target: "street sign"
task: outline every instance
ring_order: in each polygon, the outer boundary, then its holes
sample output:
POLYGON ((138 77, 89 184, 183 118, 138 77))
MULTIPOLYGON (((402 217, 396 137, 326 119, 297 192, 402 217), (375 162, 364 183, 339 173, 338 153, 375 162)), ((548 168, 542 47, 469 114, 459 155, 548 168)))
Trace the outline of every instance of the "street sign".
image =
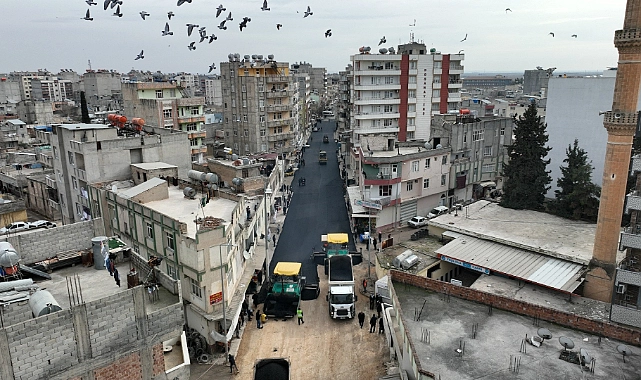
POLYGON ((218 303, 222 302, 222 292, 218 292, 210 295, 210 305, 214 305, 218 303))

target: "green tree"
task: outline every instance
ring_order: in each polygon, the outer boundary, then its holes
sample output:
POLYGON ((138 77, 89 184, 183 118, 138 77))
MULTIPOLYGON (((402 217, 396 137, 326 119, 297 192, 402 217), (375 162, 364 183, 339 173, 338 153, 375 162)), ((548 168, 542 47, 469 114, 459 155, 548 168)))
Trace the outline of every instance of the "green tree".
POLYGON ((583 220, 595 222, 597 218, 598 214, 600 191, 600 187, 592 182, 592 173, 594 168, 588 160, 587 152, 578 146, 578 141, 576 138, 573 145, 569 145, 566 151, 567 156, 563 161, 567 166, 560 166, 562 177, 557 180, 557 185, 560 189, 555 191, 556 198, 552 205, 552 211, 559 216, 579 220, 583 220))
POLYGON ((81 98, 81 107, 82 123, 88 124, 91 122, 90 119, 84 90, 83 92, 82 90, 80 94, 81 98))
POLYGON ((545 194, 550 187, 551 178, 546 168, 550 161, 544 159, 552 148, 546 146, 549 137, 546 133, 546 125, 541 121, 541 117, 537 115, 536 105, 532 103, 525 112, 514 121, 516 126, 514 132, 515 140, 514 144, 507 146, 509 159, 508 163, 504 167, 505 183, 503 189, 504 194, 501 200, 501 206, 516 209, 542 210, 544 206, 545 194))

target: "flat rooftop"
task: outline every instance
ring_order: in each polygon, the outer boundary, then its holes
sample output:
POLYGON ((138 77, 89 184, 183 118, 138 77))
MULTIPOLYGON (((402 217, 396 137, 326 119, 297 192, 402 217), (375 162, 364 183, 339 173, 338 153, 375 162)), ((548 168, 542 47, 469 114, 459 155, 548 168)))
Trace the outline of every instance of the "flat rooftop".
MULTIPOLYGON (((461 211, 444 214, 430 220, 428 225, 504 244, 544 254, 580 264, 587 265, 592 257, 596 227, 595 224, 561 218, 550 214, 528 210, 515 210, 501 207, 497 203, 481 200, 464 207, 461 211)), ((617 256, 617 262, 624 258, 624 252, 620 251, 617 256)))
POLYGON ((86 130, 103 129, 107 129, 112 128, 111 126, 104 124, 91 124, 80 123, 76 124, 57 124, 55 125, 65 129, 72 130, 86 130))
POLYGON ((422 369, 435 374, 436 378, 465 380, 470 379, 580 379, 584 378, 641 379, 641 362, 637 357, 641 352, 640 348, 627 345, 633 356, 626 359, 625 363, 615 347, 622 343, 606 338, 600 340, 597 336, 542 321, 536 326, 531 318, 494 308, 490 316, 488 306, 407 285, 395 282, 393 286, 401 306, 404 325, 407 333, 411 338, 422 369), (571 351, 578 352, 580 348, 585 348, 596 361, 594 374, 585 371, 577 364, 570 363, 559 358, 563 350, 558 339, 562 336, 570 338, 576 346, 571 351), (546 341, 538 348, 526 343, 526 352, 520 352, 522 340, 537 334, 538 327, 547 328, 552 334, 552 339, 546 341), (514 357, 521 357, 518 375, 510 371, 510 360, 514 357), (429 342, 421 340, 421 336, 429 331, 429 342), (456 351, 464 342, 464 351, 461 356, 456 351), (422 310, 418 322, 415 317, 415 311, 422 310), (473 325, 477 325, 475 338, 473 338, 473 325))
POLYGON ((143 170, 155 170, 159 169, 178 168, 176 167, 178 166, 169 164, 162 162, 146 162, 148 163, 143 163, 131 164, 131 166, 139 168, 143 170))

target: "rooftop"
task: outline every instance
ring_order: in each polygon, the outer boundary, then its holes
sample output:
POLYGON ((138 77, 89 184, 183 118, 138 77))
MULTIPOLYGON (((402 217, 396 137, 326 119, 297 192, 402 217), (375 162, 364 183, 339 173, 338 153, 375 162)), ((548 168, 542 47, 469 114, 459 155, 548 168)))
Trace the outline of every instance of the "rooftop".
MULTIPOLYGON (((487 305, 476 303, 415 287, 394 282, 393 286, 399 301, 406 333, 412 338, 414 351, 424 371, 428 371, 443 379, 568 379, 589 378, 637 378, 641 372, 641 361, 630 358, 624 362, 616 348, 619 342, 542 321, 537 326, 533 324, 532 318, 494 308, 490 314, 487 305), (571 339, 576 347, 571 352, 577 353, 583 347, 596 361, 594 375, 577 365, 560 359, 563 349, 558 340, 561 335, 571 339), (539 327, 547 328, 552 334, 552 339, 545 341, 539 348, 525 343, 526 352, 520 352, 524 338, 536 335, 539 327), (520 360, 518 375, 509 369, 515 357, 520 360), (414 314, 418 310, 422 310, 417 321, 414 314), (461 355, 456 350, 463 346, 461 355), (421 338, 429 333, 429 339, 421 338)), ((634 356, 641 353, 638 347, 627 346, 634 356)))
POLYGON ((132 167, 133 166, 143 170, 155 170, 159 169, 178 168, 176 167, 178 166, 169 164, 162 162, 148 162, 144 163, 131 164, 132 167))
POLYGON ((102 124, 88 124, 80 123, 78 124, 58 124, 59 127, 69 130, 86 130, 103 129, 107 129, 112 128, 108 125, 102 124))
MULTIPOLYGON (((528 210, 516 210, 504 208, 493 202, 481 200, 464 207, 461 211, 441 215, 428 221, 431 227, 436 227, 461 233, 482 239, 488 240, 581 264, 587 265, 592 257, 596 225, 584 222, 566 219, 545 213, 528 210)), ((618 252, 617 261, 623 260, 624 252, 618 252)))

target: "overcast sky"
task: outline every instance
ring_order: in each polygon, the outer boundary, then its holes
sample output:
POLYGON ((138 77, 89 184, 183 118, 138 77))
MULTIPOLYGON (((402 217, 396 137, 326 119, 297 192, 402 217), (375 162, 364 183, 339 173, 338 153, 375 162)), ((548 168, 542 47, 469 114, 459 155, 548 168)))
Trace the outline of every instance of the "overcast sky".
POLYGON ((99 4, 90 7, 82 0, 3 0, 0 15, 0 72, 45 69, 55 72, 62 68, 73 69, 82 74, 87 69, 89 59, 93 69, 114 69, 124 73, 133 68, 152 71, 206 73, 210 64, 226 61, 228 53, 275 55, 276 60, 290 63, 305 61, 334 73, 343 70, 360 46, 371 46, 374 53, 380 40, 385 35, 387 42, 380 47, 396 46, 409 41, 411 32, 419 40, 445 54, 465 50, 465 72, 522 72, 526 69, 557 67, 556 73, 602 70, 617 63, 617 52, 613 44, 614 31, 622 28, 626 1, 622 0, 363 0, 269 0, 270 11, 261 11, 262 0, 193 0, 178 7, 175 0, 123 0, 122 18, 112 16, 114 9, 103 10, 103 0, 94 0, 99 4), (188 38, 186 23, 198 24, 219 38, 212 43, 200 43, 197 30, 188 38), (224 16, 216 17, 216 7, 222 3, 234 16, 226 31, 216 27, 224 16), (176 14, 169 23, 174 36, 161 37, 169 10, 176 14), (241 33, 238 25, 244 15, 252 19, 241 33), (303 13, 309 4, 314 15, 303 19, 303 13), (82 20, 88 7, 94 20, 82 20), (151 14, 144 22, 138 13, 144 10, 151 14), (194 40, 198 49, 189 52, 187 45, 194 40), (133 61, 137 54, 144 49, 145 59, 133 61), (325 30, 332 28, 332 37, 324 38, 325 30), (276 28, 277 22, 283 25, 279 32, 276 28), (467 41, 459 42, 467 35, 467 41))

